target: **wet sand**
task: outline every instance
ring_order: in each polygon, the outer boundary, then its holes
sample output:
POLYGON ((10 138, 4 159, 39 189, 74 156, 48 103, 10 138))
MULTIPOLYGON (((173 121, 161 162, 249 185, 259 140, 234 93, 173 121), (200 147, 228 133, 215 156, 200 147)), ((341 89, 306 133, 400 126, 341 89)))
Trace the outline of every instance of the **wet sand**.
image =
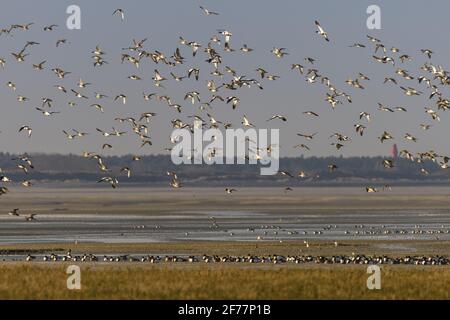
POLYGON ((135 214, 147 215, 158 214, 171 215, 189 212, 194 213, 212 211, 234 211, 280 213, 298 213, 307 210, 312 210, 316 211, 325 210, 331 215, 336 210, 383 210, 387 209, 422 210, 450 209, 450 187, 396 187, 390 192, 381 192, 377 194, 367 194, 363 187, 308 187, 296 188, 291 192, 284 192, 284 188, 241 188, 237 187, 238 191, 230 195, 225 194, 224 188, 184 188, 175 190, 168 188, 148 188, 128 186, 123 186, 116 190, 110 188, 72 187, 63 184, 58 187, 38 187, 27 189, 10 187, 11 192, 0 199, 3 208, 19 207, 25 210, 48 214, 66 213, 71 214, 104 214, 125 216, 135 214))
POLYGON ((104 188, 40 188, 25 190, 11 188, 11 193, 0 199, 4 213, 0 218, 0 244, 37 243, 138 243, 196 241, 277 241, 300 240, 312 241, 379 240, 450 240, 450 187, 399 187, 390 192, 369 195, 359 188, 295 188, 293 192, 286 193, 281 188, 238 188, 238 192, 228 196, 222 188, 185 188, 179 190, 127 187, 116 190, 104 188), (37 221, 26 222, 20 217, 10 217, 5 213, 14 208, 20 208, 24 213, 37 212, 37 221))

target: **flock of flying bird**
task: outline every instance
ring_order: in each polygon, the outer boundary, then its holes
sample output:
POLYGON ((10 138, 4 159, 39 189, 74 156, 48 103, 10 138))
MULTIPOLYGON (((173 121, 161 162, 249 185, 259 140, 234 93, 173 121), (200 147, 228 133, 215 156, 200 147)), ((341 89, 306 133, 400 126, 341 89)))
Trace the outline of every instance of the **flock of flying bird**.
MULTIPOLYGON (((145 81, 141 65, 151 62, 155 65, 152 79, 156 92, 143 93, 141 99, 146 102, 154 101, 167 104, 168 110, 179 116, 185 115, 190 119, 202 121, 205 127, 226 129, 235 126, 230 122, 218 119, 212 114, 214 105, 222 102, 230 106, 230 113, 238 110, 241 102, 238 93, 241 89, 255 88, 262 91, 266 81, 277 81, 281 76, 271 73, 262 67, 255 67, 255 76, 249 77, 222 63, 228 53, 252 54, 254 50, 245 43, 239 48, 233 47, 232 32, 220 28, 205 45, 193 40, 188 40, 180 36, 178 45, 171 55, 157 50, 151 51, 145 48, 148 39, 133 40, 130 46, 122 49, 122 53, 118 62, 130 65, 133 71, 127 78, 131 81, 145 81), (197 107, 200 114, 187 114, 184 106, 168 95, 164 84, 170 81, 176 83, 187 81, 197 84, 205 83, 209 97, 201 96, 199 89, 184 93, 184 103, 197 107), (211 69, 207 71, 190 65, 181 74, 178 70, 187 64, 187 54, 196 59, 202 55, 211 69)), ((396 86, 407 96, 422 96, 427 89, 431 106, 424 107, 424 113, 431 121, 440 122, 440 112, 450 109, 450 102, 441 92, 441 88, 450 84, 449 72, 432 63, 433 50, 423 49, 419 52, 427 60, 421 67, 422 75, 412 74, 402 67, 414 58, 395 47, 389 48, 380 40, 367 35, 368 44, 358 43, 348 46, 357 50, 371 46, 374 50, 371 59, 379 64, 392 64, 393 74, 386 77, 383 83, 396 86), (414 84, 425 87, 419 91, 414 84), (400 79, 408 84, 402 86, 400 79)), ((61 67, 49 67, 50 62, 42 61, 31 64, 35 72, 52 71, 56 81, 71 80, 72 88, 58 83, 53 88, 69 97, 68 107, 74 108, 80 103, 84 103, 101 113, 106 113, 105 103, 111 102, 127 105, 129 97, 126 93, 115 93, 111 96, 99 92, 87 93, 93 84, 80 79, 76 82, 71 79, 73 73, 61 67)), ((351 95, 334 85, 331 79, 316 67, 316 58, 306 57, 302 63, 292 63, 289 68, 304 79, 308 85, 324 85, 324 99, 334 111, 341 105, 353 103, 351 95)), ((158 114, 151 111, 140 114, 115 118, 116 123, 129 126, 129 130, 136 135, 142 148, 150 148, 153 144, 150 134, 150 123, 158 114)), ((113 174, 101 154, 94 152, 83 152, 84 157, 95 161, 98 168, 105 176, 97 182, 109 184, 113 189, 119 186, 118 176, 123 175, 130 178, 132 174, 131 165, 120 169, 120 173, 113 174)), ((40 46, 38 42, 28 41, 16 52, 11 53, 11 59, 0 57, 0 70, 31 61, 33 47, 40 46)), ((425 161, 432 161, 447 170, 450 157, 430 151, 415 154, 405 149, 399 155, 419 164, 425 161)), ((56 118, 62 111, 52 108, 58 103, 51 97, 42 97, 36 111, 49 118, 56 118)), ((113 63, 98 44, 91 52, 93 68, 103 68, 113 63)), ((356 77, 349 78, 344 82, 349 90, 364 90, 371 77, 360 72, 356 77)), ((366 111, 359 113, 359 121, 353 125, 357 136, 363 136, 372 119, 372 114, 366 111)), ((12 25, 0 31, 0 37, 13 37, 16 32, 25 32, 35 27, 34 22, 22 25, 12 25)), ((318 133, 298 133, 299 142, 294 148, 307 152, 311 149, 306 142, 315 139, 318 133)), ((31 157, 25 154, 13 159, 25 175, 34 168, 31 157)), ((17 103, 24 104, 34 100, 22 95, 21 85, 8 81, 6 85, 17 98, 17 103)), ((329 137, 335 140, 331 143, 338 151, 353 139, 340 131, 329 137)), ((106 139, 128 135, 128 130, 110 130, 96 128, 95 132, 106 139)), ((92 133, 72 129, 61 132, 70 140, 82 139, 92 133)), ((185 128, 193 130, 194 125, 174 116, 169 125, 176 129, 185 128)), ((6 194, 11 180, 0 168, 0 196, 6 194)), ((327 43, 334 40, 319 22, 315 21, 316 34, 327 43)), ((274 58, 284 61, 289 54, 289 49, 274 47, 270 51, 274 58)), ((379 102, 378 112, 408 112, 407 107, 392 107, 379 102)), ((310 173, 300 171, 296 174, 280 170, 280 175, 290 178, 310 178, 310 173)), ((183 186, 176 172, 167 172, 172 188, 179 188, 183 186)), ((32 140, 33 129, 31 124, 23 124, 17 131, 32 140)), ((394 135, 386 130, 377 137, 380 143, 395 139, 394 135)), ((126 12, 122 9, 113 10, 113 16, 122 22, 126 22, 126 12)), ((275 114, 266 121, 288 122, 288 116, 280 114, 275 114)), ((304 117, 319 118, 319 111, 314 109, 302 112, 304 117)), ((242 115, 242 127, 255 127, 247 115, 242 115)), ((70 45, 69 39, 56 39, 55 48, 70 45)), ((388 169, 395 167, 394 159, 384 159, 381 164, 388 169)), ((200 6, 201 12, 207 16, 216 16, 220 14, 200 6)), ((53 24, 43 27, 43 32, 50 33, 60 27, 53 24)), ((419 138, 405 132, 404 140, 416 143, 419 138)), ((112 149, 114 145, 105 142, 101 147, 102 151, 112 149)), ((366 191, 371 193, 380 191, 377 187, 367 186, 366 191)), ((260 160, 260 149, 248 156, 260 160)), ((340 169, 332 162, 327 169, 332 172, 340 169)), ((425 131, 431 128, 431 124, 421 123, 420 128, 425 131)), ((24 180, 21 184, 25 187, 32 187, 32 181, 24 180)), ((12 216, 19 216, 19 208, 8 213, 12 216)), ((24 216, 27 221, 35 220, 35 214, 24 216)), ((269 153, 279 146, 271 145, 265 150, 269 153)), ((141 156, 133 156, 130 162, 141 161, 141 156)), ((237 189, 225 188, 226 193, 232 194, 237 189)), ((213 157, 219 150, 208 150, 213 157)), ((424 175, 429 173, 423 168, 419 168, 424 175)), ((171 139, 170 144, 177 143, 176 139, 171 139)), ((165 151, 172 151, 169 146, 165 151)))

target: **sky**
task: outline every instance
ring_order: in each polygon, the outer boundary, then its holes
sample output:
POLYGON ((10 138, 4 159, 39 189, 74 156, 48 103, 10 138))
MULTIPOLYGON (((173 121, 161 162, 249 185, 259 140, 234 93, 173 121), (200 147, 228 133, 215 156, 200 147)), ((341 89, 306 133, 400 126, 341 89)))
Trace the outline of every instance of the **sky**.
MULTIPOLYGON (((236 111, 224 103, 213 104, 213 109, 208 111, 218 119, 239 126, 245 114, 257 128, 280 128, 280 153, 284 156, 325 156, 329 155, 360 156, 388 155, 394 142, 399 148, 417 152, 433 150, 441 154, 449 154, 450 142, 447 138, 449 115, 440 111, 441 122, 432 121, 424 112, 424 106, 436 107, 426 94, 419 97, 408 97, 394 84, 383 84, 384 77, 395 77, 402 85, 428 92, 423 84, 406 80, 395 74, 395 68, 406 68, 413 76, 426 75, 418 68, 428 60, 419 50, 428 47, 435 52, 432 63, 446 68, 445 58, 450 56, 450 42, 446 41, 444 32, 450 5, 448 1, 372 1, 350 0, 337 1, 253 0, 200 1, 182 0, 148 1, 135 0, 59 1, 48 0, 34 1, 17 0, 3 4, 0 13, 0 29, 15 24, 35 23, 29 31, 15 31, 13 36, 0 35, 0 57, 8 60, 5 68, 0 70, 0 151, 16 153, 26 152, 80 154, 84 151, 101 152, 108 155, 137 154, 165 154, 164 148, 170 147, 169 138, 172 131, 170 120, 177 118, 189 123, 191 114, 207 118, 204 111, 182 99, 187 91, 199 91, 205 101, 210 95, 206 88, 206 81, 213 78, 218 85, 224 81, 209 74, 213 68, 205 62, 206 56, 202 51, 194 59, 189 48, 179 43, 180 36, 205 46, 219 28, 232 32, 231 47, 237 50, 232 53, 219 51, 223 58, 221 70, 227 65, 248 78, 257 78, 256 68, 261 67, 281 78, 275 81, 261 80, 264 90, 242 88, 236 92, 219 91, 222 96, 238 95, 241 101, 236 111), (172 68, 146 60, 137 71, 132 65, 119 63, 123 48, 129 47, 133 39, 148 39, 143 48, 149 51, 161 51, 169 58, 178 46, 186 60, 186 64, 172 68), (155 112, 159 115, 150 123, 150 135, 154 146, 141 148, 137 137, 130 133, 120 138, 105 138, 96 132, 96 127, 110 132, 113 126, 119 130, 130 131, 128 126, 113 121, 117 117, 137 116, 143 112, 155 112), (326 88, 320 82, 310 86, 303 76, 289 69, 293 62, 318 69, 320 74, 328 77, 337 88, 350 94, 354 100, 352 104, 345 103, 332 110, 325 100, 326 88), (367 34, 379 38, 388 49, 395 45, 401 53, 413 56, 413 61, 402 65, 398 60, 395 67, 378 63, 371 58, 375 51, 366 38, 367 34), (180 83, 170 80, 163 83, 165 89, 154 87, 152 79, 155 68, 168 78, 171 71, 183 76, 190 67, 200 67, 200 82, 186 79, 180 83), (141 96, 143 92, 170 96, 177 103, 183 106, 183 113, 179 114, 158 101, 144 102, 141 96), (367 6, 376 4, 381 8, 381 30, 367 30, 367 6), (75 4, 81 8, 81 30, 66 29, 67 7, 75 4), (30 40, 41 43, 27 50, 30 54, 24 63, 16 63, 10 52, 17 52, 30 40), (100 68, 93 68, 91 54, 97 44, 106 52, 105 59, 109 64, 100 68), (54 99, 53 111, 62 112, 48 118, 37 111, 43 97, 54 99), (353 88, 344 82, 349 77, 355 78, 359 71, 370 77, 363 90, 353 88), (338 151, 330 144, 334 141, 328 137, 337 131, 353 139, 338 151), (68 89, 79 90, 91 98, 85 102, 55 89, 53 85, 63 85, 68 89), (407 113, 390 113, 377 111, 378 102, 393 107, 402 106, 408 109, 407 113), (87 137, 70 142, 62 132, 73 129, 90 133, 87 137), (319 21, 329 34, 330 44, 316 34, 315 20, 319 21), (288 55, 278 60, 270 51, 274 47, 287 48, 288 55), (72 72, 64 79, 59 79, 49 70, 56 67, 72 72), (364 123, 367 127, 364 137, 357 136, 352 125, 357 123, 364 123), (21 125, 30 125, 33 129, 32 139, 17 132, 21 125), (373 121, 367 125, 357 116, 362 110, 372 114, 373 121), (115 102, 110 98, 125 92, 129 98, 126 105, 115 102), (386 130, 396 138, 382 144, 376 139, 386 130), (266 121, 275 114, 286 115, 288 122, 266 121), (46 60, 46 69, 40 72, 33 70, 31 65, 46 60), (108 95, 109 99, 100 102, 93 99, 93 91, 108 95), (111 14, 118 8, 125 10, 125 22, 111 14), (221 14, 217 16, 204 16, 199 5, 221 14), (321 115, 317 120, 306 117, 301 112, 311 110, 321 115), (80 78, 93 85, 82 90, 75 86, 80 78), (305 141, 296 133, 311 134, 316 132, 317 136, 311 141, 305 141), (419 138, 417 143, 409 142, 402 138, 407 132, 419 138), (105 107, 104 115, 88 105, 97 102, 105 107), (60 25, 54 32, 45 32, 41 29, 50 24, 60 25), (245 43, 255 51, 245 54, 238 50, 245 43), (293 145, 307 143, 311 151, 294 149, 293 145), (55 42, 65 37, 69 43, 56 49, 55 42), (418 127, 422 123, 434 124, 426 133, 418 127), (126 78, 132 74, 138 74, 143 80, 138 82, 126 78), (17 85, 16 93, 5 85, 9 80, 17 85), (16 102, 19 94, 30 98, 26 103, 16 102), (103 143, 113 144, 113 150, 101 151, 103 143), (355 42, 366 44, 366 48, 348 48, 355 42), (307 56, 317 60, 313 67, 304 61, 307 56), (78 103, 73 109, 68 106, 69 100, 78 103)), ((447 88, 440 88, 445 97, 447 88)))

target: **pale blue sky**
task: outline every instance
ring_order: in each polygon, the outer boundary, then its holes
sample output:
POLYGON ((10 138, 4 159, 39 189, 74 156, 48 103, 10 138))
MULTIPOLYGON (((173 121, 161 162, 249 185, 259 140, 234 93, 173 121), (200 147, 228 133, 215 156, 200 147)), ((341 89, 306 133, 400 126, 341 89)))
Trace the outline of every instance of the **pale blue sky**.
MULTIPOLYGON (((367 43, 366 34, 379 37, 388 48, 394 46, 413 57, 415 61, 400 66, 415 76, 421 74, 418 67, 426 61, 419 49, 430 48, 436 51, 432 62, 446 67, 446 57, 450 57, 450 44, 444 36, 450 4, 446 1, 338 1, 252 0, 200 1, 182 0, 148 1, 88 1, 19 0, 2 4, 0 29, 15 24, 36 23, 29 32, 16 31, 13 37, 0 36, 0 56, 7 59, 6 70, 0 70, 0 91, 1 105, 0 128, 0 150, 14 152, 37 152, 80 153, 85 150, 98 152, 105 141, 114 145, 114 150, 106 154, 143 153, 163 153, 171 133, 170 120, 176 117, 188 122, 188 114, 205 115, 182 98, 186 91, 197 90, 207 97, 206 84, 211 68, 204 60, 206 56, 200 53, 194 60, 188 48, 179 44, 179 36, 205 45, 218 29, 227 29, 233 33, 231 45, 238 50, 244 42, 256 50, 249 54, 223 52, 223 66, 229 66, 250 78, 257 77, 255 68, 263 67, 271 73, 282 77, 278 81, 263 81, 264 90, 244 89, 237 92, 242 102, 235 112, 230 106, 219 102, 211 112, 220 120, 238 125, 245 113, 257 127, 281 128, 281 154, 293 156, 303 154, 291 146, 304 142, 313 149, 304 155, 379 155, 388 153, 392 143, 378 144, 377 139, 385 129, 393 134, 400 149, 407 148, 415 152, 433 149, 444 155, 450 147, 448 136, 448 115, 441 112, 442 121, 425 133, 419 129, 419 123, 433 123, 424 112, 425 105, 435 107, 426 95, 416 98, 407 97, 395 86, 382 84, 384 77, 394 77, 395 67, 374 63, 372 45, 365 49, 348 48, 355 42, 367 43), (110 130, 112 126, 129 129, 112 121, 116 116, 135 116, 146 111, 158 112, 158 117, 151 124, 151 136, 155 145, 149 149, 140 149, 138 140, 131 134, 119 139, 105 139, 95 132, 95 127, 110 130), (130 46, 132 38, 149 39, 145 46, 146 51, 158 50, 170 56, 178 46, 187 60, 185 65, 173 69, 147 61, 138 71, 128 64, 120 65, 121 48, 130 46), (308 85, 303 78, 290 71, 290 63, 308 64, 303 60, 306 56, 314 57, 320 74, 328 76, 337 87, 353 96, 354 103, 341 105, 334 112, 324 100, 326 90, 322 84, 308 85), (96 91, 112 96, 126 92, 130 102, 124 106, 110 100, 103 102, 106 111, 103 115, 88 106, 96 101, 84 102, 58 92, 52 85, 60 84, 75 89, 79 77, 95 85, 83 91, 91 98, 96 91), (202 69, 199 83, 191 80, 179 84, 168 80, 165 90, 154 87, 151 79, 155 67, 168 78, 170 70, 183 75, 190 65, 202 69), (169 95, 185 109, 180 116, 159 102, 145 103, 142 99, 142 91, 169 95), (67 5, 78 4, 82 11, 82 28, 79 32, 65 29, 67 5), (366 8, 372 4, 380 5, 382 12, 382 30, 371 31, 366 28, 366 8), (356 137, 353 127, 360 111, 369 111, 374 117, 363 138, 356 137), (63 112, 49 120, 35 110, 43 96, 55 99, 54 109, 63 112), (31 54, 23 64, 15 63, 10 53, 19 51, 28 39, 42 43, 29 50, 31 54), (108 66, 98 69, 92 67, 91 52, 98 43, 107 53, 108 66), (331 146, 329 136, 336 131, 351 136, 353 141, 339 152, 331 146), (361 71, 372 79, 362 92, 350 87, 344 81, 349 77, 354 77, 361 71), (61 131, 72 128, 91 133, 90 137, 69 143, 61 131), (388 114, 377 111, 378 101, 390 106, 406 106, 409 113, 388 114), (314 23, 316 19, 326 28, 332 41, 328 44, 316 34, 314 23), (269 52, 274 46, 287 48, 290 55, 278 60, 269 52), (60 67, 73 73, 62 81, 56 78, 49 68, 60 67), (32 140, 16 132, 22 124, 30 124, 34 130, 32 140), (32 70, 31 64, 47 60, 47 70, 39 73, 32 70), (276 113, 288 116, 288 123, 265 121, 276 113), (312 142, 302 140, 295 133, 316 133, 320 135, 312 142), (320 114, 320 119, 311 120, 302 116, 302 111, 314 110, 320 114), (117 8, 125 9, 126 19, 123 23, 111 13, 117 8), (220 16, 203 16, 199 4, 218 12, 220 16), (402 138, 407 131, 420 139, 417 144, 408 143, 402 138), (44 33, 41 27, 54 23, 60 26, 55 32, 44 33), (134 72, 145 80, 137 84, 126 78, 134 72), (71 43, 57 49, 54 43, 61 38, 67 38, 71 43), (17 94, 26 95, 31 101, 24 104, 16 102, 17 94), (16 94, 6 87, 6 81, 13 81, 18 87, 16 94), (74 110, 66 106, 69 100, 80 103, 74 110)), ((428 92, 423 85, 396 77, 401 83, 428 92)), ((219 92, 225 97, 235 92, 219 92)))

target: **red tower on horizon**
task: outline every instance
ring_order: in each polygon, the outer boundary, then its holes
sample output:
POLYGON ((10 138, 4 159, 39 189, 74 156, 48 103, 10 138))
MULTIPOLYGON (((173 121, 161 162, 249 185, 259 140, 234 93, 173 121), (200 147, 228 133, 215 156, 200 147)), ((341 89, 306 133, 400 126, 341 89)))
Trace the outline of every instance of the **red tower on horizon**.
POLYGON ((398 149, 396 144, 394 144, 391 151, 391 155, 394 160, 397 159, 398 155, 398 149))

